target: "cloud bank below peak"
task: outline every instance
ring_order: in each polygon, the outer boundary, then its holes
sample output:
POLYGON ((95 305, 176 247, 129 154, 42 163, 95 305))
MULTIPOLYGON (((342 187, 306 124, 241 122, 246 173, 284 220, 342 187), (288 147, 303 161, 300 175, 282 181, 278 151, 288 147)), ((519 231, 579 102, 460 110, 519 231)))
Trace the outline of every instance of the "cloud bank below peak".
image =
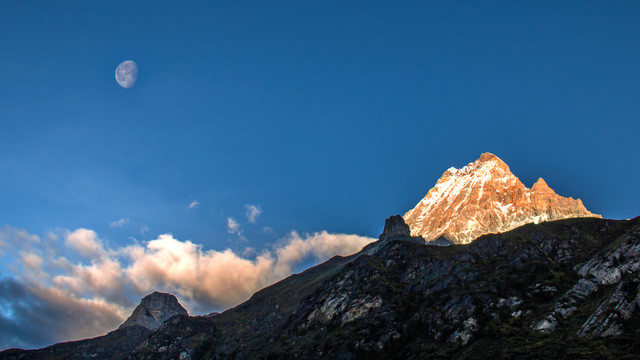
POLYGON ((32 348, 46 346, 52 343, 102 335, 114 329, 125 320, 141 297, 153 291, 163 291, 175 293, 192 314, 202 314, 231 307, 247 299, 256 291, 287 276, 304 261, 311 258, 321 262, 335 255, 350 255, 376 239, 355 235, 330 233, 323 231, 311 234, 303 234, 293 231, 278 241, 277 245, 259 251, 256 257, 248 257, 228 249, 222 250, 205 249, 202 245, 189 241, 182 241, 169 234, 161 234, 156 239, 142 243, 133 241, 125 246, 113 248, 106 247, 95 231, 88 229, 61 231, 59 235, 50 234, 42 238, 26 231, 6 226, 0 229, 0 241, 4 244, 0 256, 10 275, 0 279, 0 339, 0 350, 12 347, 32 348))

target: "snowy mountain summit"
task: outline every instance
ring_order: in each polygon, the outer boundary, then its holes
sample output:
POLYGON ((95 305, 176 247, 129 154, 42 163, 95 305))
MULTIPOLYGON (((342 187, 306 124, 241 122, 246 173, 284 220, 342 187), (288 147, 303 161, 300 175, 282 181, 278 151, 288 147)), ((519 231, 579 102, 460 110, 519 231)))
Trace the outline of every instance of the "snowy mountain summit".
POLYGON ((428 242, 444 239, 457 244, 467 244, 483 234, 504 232, 525 224, 579 217, 602 217, 588 211, 580 199, 567 198, 556 194, 541 177, 529 190, 511 171, 507 164, 491 153, 483 153, 479 159, 460 169, 451 168, 444 172, 436 184, 418 204, 402 217, 410 227, 412 236, 421 236, 428 242))

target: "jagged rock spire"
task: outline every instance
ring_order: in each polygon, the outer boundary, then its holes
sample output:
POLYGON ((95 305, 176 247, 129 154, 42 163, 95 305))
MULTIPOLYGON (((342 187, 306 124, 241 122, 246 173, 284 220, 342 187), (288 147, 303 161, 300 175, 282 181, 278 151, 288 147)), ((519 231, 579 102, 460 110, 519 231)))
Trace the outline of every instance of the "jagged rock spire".
POLYGON ((395 215, 390 217, 385 220, 385 224, 383 232, 378 239, 382 240, 386 240, 391 238, 406 237, 410 237, 411 235, 409 226, 405 222, 401 215, 395 215))

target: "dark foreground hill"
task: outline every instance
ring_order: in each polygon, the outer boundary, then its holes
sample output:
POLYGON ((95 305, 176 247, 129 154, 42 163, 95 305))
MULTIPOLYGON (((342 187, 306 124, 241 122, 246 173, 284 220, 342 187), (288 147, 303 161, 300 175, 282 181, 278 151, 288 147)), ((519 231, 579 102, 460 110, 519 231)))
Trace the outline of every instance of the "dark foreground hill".
POLYGON ((640 357, 640 218, 624 221, 603 220, 595 218, 573 219, 526 225, 506 233, 484 236, 467 245, 437 246, 425 245, 422 239, 411 238, 401 216, 388 219, 382 239, 350 257, 335 257, 320 265, 281 281, 256 293, 245 303, 214 317, 193 317, 178 315, 166 320, 155 332, 136 325, 125 327, 98 338, 54 345, 44 349, 28 351, 10 350, 0 353, 0 359, 200 359, 204 358, 225 359, 349 359, 366 358, 387 359, 502 358, 506 359, 577 358, 629 359, 640 357))

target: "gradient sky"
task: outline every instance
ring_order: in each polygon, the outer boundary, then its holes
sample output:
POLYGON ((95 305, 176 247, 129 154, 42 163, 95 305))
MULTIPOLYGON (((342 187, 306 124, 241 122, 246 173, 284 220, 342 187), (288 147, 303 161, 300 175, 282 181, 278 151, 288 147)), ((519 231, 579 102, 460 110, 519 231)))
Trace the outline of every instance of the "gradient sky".
MULTIPOLYGON (((69 319, 52 316, 74 301, 91 317, 97 303, 110 320, 91 329, 97 333, 120 322, 145 291, 152 289, 178 292, 193 314, 228 308, 258 287, 332 255, 351 251, 381 233, 385 217, 412 209, 448 167, 462 167, 487 150, 499 156, 528 187, 540 176, 560 195, 579 197, 590 211, 617 219, 640 216, 640 122, 640 3, 633 1, 605 2, 503 2, 275 1, 139 2, 6 1, 0 4, 0 222, 0 336, 7 338, 0 348, 44 346, 61 339, 45 332, 37 336, 18 326, 23 321, 36 321, 37 314, 19 304, 37 304, 51 326, 69 319), (168 249, 188 249, 196 261, 209 264, 225 254, 260 274, 261 255, 272 256, 267 266, 274 275, 258 279, 230 299, 178 287, 179 279, 144 277, 144 285, 132 279, 168 249), (117 86, 113 71, 124 60, 134 60, 140 69, 137 84, 128 90, 117 86), (120 280, 97 278, 107 268, 126 273, 120 280)), ((66 340, 80 336, 70 330, 56 334, 66 340)))

